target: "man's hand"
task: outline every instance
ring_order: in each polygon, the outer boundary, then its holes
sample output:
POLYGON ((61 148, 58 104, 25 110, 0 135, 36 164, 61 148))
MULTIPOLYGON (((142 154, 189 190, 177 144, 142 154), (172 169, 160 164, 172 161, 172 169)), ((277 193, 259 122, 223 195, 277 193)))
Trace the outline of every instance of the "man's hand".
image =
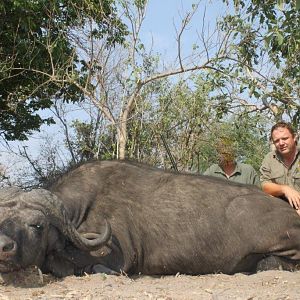
POLYGON ((292 207, 293 207, 297 210, 299 210, 300 208, 300 193, 294 189, 288 186, 284 186, 283 189, 284 196, 286 197, 292 207))

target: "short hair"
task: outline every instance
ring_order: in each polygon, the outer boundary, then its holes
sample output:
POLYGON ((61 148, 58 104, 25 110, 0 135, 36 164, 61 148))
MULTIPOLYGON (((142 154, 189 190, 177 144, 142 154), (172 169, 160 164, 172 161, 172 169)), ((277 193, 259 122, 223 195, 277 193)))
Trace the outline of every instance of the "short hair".
POLYGON ((273 131, 279 128, 285 128, 291 133, 293 137, 296 136, 296 133, 291 124, 284 121, 280 121, 278 122, 274 125, 272 126, 271 131, 270 140, 272 140, 272 137, 273 131))
POLYGON ((235 154, 237 150, 235 146, 235 144, 231 138, 227 137, 220 137, 216 142, 216 149, 218 153, 228 153, 235 154))

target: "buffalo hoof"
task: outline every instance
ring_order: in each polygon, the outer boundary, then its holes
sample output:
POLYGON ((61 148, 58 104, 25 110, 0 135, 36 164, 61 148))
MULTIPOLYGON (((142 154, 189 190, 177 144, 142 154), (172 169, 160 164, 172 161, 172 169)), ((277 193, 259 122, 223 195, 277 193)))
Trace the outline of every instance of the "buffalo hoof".
POLYGON ((299 261, 294 262, 296 261, 288 260, 288 259, 276 256, 268 256, 258 262, 256 270, 257 272, 271 270, 277 270, 294 271, 299 270, 299 261))
POLYGON ((121 274, 117 272, 100 264, 95 264, 97 265, 92 266, 92 273, 103 273, 109 275, 119 275, 121 274))

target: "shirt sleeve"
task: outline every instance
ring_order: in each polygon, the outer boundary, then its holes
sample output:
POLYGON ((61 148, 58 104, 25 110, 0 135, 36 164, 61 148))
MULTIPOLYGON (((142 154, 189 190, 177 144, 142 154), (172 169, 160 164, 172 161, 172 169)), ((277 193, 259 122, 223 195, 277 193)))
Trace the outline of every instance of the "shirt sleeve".
POLYGON ((252 166, 251 170, 252 168, 251 173, 251 178, 252 184, 257 186, 257 187, 261 188, 261 186, 258 174, 254 168, 252 166))
POLYGON ((203 173, 203 175, 208 175, 209 176, 213 175, 214 171, 213 173, 212 167, 214 166, 210 166, 210 167, 206 169, 203 173))
POLYGON ((260 180, 261 184, 268 182, 271 182, 271 173, 270 162, 268 157, 267 155, 264 159, 260 168, 260 180))

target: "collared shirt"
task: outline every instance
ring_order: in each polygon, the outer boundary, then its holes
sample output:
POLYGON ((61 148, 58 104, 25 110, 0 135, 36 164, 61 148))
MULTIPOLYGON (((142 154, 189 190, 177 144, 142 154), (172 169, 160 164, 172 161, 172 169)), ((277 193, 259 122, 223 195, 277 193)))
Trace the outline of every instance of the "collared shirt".
POLYGON ((260 178, 261 184, 269 182, 287 185, 295 189, 300 192, 300 153, 298 149, 298 152, 293 163, 289 168, 285 165, 281 156, 275 151, 269 152, 265 157, 260 168, 260 178))
POLYGON ((207 169, 203 174, 217 177, 230 180, 231 181, 246 184, 252 184, 257 186, 260 187, 260 184, 258 175, 254 168, 250 165, 238 162, 237 161, 236 166, 236 167, 233 173, 229 176, 228 176, 218 164, 214 164, 207 169))

